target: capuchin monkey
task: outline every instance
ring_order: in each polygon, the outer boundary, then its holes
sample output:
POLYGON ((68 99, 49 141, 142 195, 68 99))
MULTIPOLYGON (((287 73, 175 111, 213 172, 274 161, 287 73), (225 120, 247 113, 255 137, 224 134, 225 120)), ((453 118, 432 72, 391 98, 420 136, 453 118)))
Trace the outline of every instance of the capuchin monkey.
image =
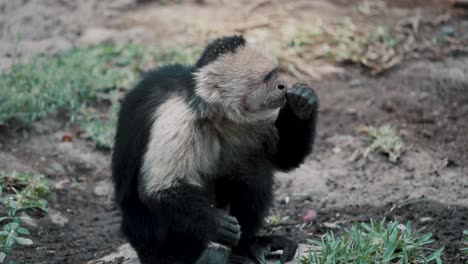
POLYGON ((134 89, 129 92, 123 101, 119 115, 112 161, 112 169, 116 199, 122 213, 121 230, 136 251, 142 263, 175 264, 185 264, 262 263, 271 251, 284 250, 279 260, 283 263, 293 258, 298 245, 288 238, 279 236, 259 237, 257 233, 271 205, 273 190, 273 175, 275 171, 289 171, 299 166, 311 151, 315 135, 318 106, 318 99, 314 91, 305 84, 296 84, 289 88, 279 76, 277 61, 263 50, 248 44, 242 36, 230 36, 217 39, 207 46, 197 63, 193 66, 169 65, 148 72, 134 89))

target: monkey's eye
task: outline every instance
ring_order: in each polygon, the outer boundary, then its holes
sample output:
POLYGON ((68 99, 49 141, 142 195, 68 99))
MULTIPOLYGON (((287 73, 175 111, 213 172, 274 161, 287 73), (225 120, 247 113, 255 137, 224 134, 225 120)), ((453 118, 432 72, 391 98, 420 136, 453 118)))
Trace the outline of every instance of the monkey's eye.
POLYGON ((273 77, 276 72, 276 69, 268 73, 265 77, 263 81, 266 83, 266 82, 270 81, 272 77, 273 77))

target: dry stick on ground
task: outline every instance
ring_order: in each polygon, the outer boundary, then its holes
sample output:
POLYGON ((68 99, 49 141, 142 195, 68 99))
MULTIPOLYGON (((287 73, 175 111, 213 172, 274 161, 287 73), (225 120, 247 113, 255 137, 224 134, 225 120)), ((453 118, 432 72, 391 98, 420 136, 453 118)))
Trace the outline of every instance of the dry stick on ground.
POLYGON ((258 28, 266 27, 270 27, 271 25, 271 23, 269 22, 257 22, 259 23, 254 23, 249 25, 245 25, 235 28, 234 27, 234 31, 242 33, 245 33, 246 31, 258 28))
POLYGON ((251 13, 257 9, 261 8, 271 3, 271 0, 262 0, 264 1, 260 1, 253 4, 249 7, 247 9, 245 12, 245 17, 250 17, 251 13))

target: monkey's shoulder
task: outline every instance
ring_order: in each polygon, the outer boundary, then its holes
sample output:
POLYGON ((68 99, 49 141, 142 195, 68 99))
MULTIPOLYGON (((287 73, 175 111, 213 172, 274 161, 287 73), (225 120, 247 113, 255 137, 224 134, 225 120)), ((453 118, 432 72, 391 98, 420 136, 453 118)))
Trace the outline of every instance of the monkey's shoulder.
POLYGON ((148 71, 144 74, 136 89, 150 89, 156 91, 163 89, 168 91, 179 90, 187 89, 187 87, 193 87, 193 68, 194 67, 180 64, 170 64, 161 66, 148 71))
POLYGON ((178 95, 186 98, 193 94, 194 87, 192 74, 193 67, 180 64, 169 64, 147 71, 133 89, 130 90, 125 97, 122 103, 122 108, 125 112, 134 113, 139 112, 140 115, 144 115, 152 114, 161 105, 174 95, 178 95))

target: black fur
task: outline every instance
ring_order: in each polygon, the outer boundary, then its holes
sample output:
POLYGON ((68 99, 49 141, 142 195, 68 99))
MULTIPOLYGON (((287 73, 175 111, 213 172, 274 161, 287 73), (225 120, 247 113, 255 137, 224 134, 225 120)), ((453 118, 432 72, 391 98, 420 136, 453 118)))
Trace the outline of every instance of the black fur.
MULTIPOLYGON (((126 95, 120 110, 112 161, 112 170, 116 200, 122 212, 122 232, 137 252, 142 263, 174 264, 179 263, 187 263, 210 264, 227 262, 228 252, 221 248, 207 248, 209 242, 214 240, 215 215, 212 206, 223 208, 229 204, 229 213, 237 219, 241 227, 242 235, 238 245, 232 248, 233 253, 242 256, 247 256, 270 206, 272 198, 273 175, 274 169, 290 170, 298 166, 311 151, 315 130, 316 111, 306 120, 299 119, 287 104, 281 110, 276 124, 279 134, 279 141, 276 152, 272 157, 266 150, 256 151, 242 156, 223 159, 225 164, 220 164, 222 174, 209 177, 212 181, 208 182, 206 188, 201 188, 182 183, 175 188, 159 192, 155 197, 143 197, 137 192, 143 157, 147 149, 152 123, 152 116, 160 105, 165 102, 170 95, 177 94, 186 98, 188 102, 199 101, 194 92, 195 87, 193 77, 196 67, 177 65, 170 65, 148 72, 135 88, 126 95)), ((211 44, 203 54, 197 65, 205 65, 215 59, 218 52, 234 52, 237 47, 246 43, 242 37, 232 37, 218 40, 211 44)))
POLYGON ((215 60, 220 56, 229 52, 234 53, 237 48, 247 45, 245 39, 241 36, 228 36, 230 37, 225 37, 217 39, 207 46, 201 57, 196 64, 196 68, 200 68, 206 65, 215 60))

